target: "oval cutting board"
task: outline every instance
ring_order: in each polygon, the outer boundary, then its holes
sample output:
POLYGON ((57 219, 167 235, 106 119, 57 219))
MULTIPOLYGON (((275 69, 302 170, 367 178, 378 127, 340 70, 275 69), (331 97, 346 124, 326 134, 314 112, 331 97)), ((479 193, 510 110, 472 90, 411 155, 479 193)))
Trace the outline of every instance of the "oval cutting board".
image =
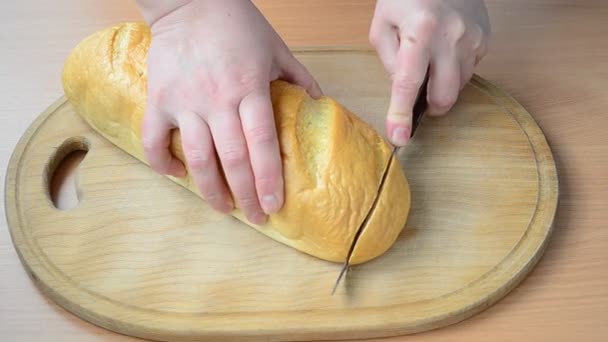
MULTIPOLYGON (((424 117, 413 141, 398 154, 412 187, 412 210, 407 226, 393 247, 382 257, 351 269, 335 296, 330 294, 341 265, 319 260, 273 241, 231 217, 212 212, 199 198, 116 148, 90 129, 62 98, 29 127, 11 158, 6 187, 6 211, 13 241, 27 272, 46 295, 79 317, 116 332, 156 340, 185 341, 206 339, 216 341, 343 339, 386 336, 413 333, 456 323, 490 306, 518 284, 539 259, 550 235, 558 197, 556 168, 547 141, 529 113, 507 95, 476 75, 449 114, 440 118, 424 117), (78 170, 79 205, 69 210, 55 209, 47 189, 54 168, 68 152, 81 149, 88 151, 78 170)), ((382 132, 390 85, 380 62, 372 51, 340 49, 304 50, 295 53, 317 78, 326 94, 331 95, 382 132)))

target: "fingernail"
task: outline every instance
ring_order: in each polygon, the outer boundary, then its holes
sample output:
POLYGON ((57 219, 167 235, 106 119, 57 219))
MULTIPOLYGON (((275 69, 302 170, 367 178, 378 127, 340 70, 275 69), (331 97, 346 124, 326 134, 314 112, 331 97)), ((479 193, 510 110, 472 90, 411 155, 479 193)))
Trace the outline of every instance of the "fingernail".
POLYGON ((267 218, 267 217, 264 213, 260 212, 252 215, 251 219, 250 219, 252 223, 260 225, 265 223, 267 218))
POLYGON ((177 178, 182 178, 186 176, 187 174, 185 170, 181 169, 179 170, 174 170, 171 175, 172 175, 177 178))
POLYGON ((394 144, 399 145, 404 145, 408 142, 410 130, 402 127, 398 127, 393 130, 392 137, 391 135, 394 144))
POLYGON ((232 211, 233 209, 233 207, 231 203, 230 202, 226 202, 221 205, 221 211, 226 214, 232 211))
POLYGON ((176 160, 172 160, 172 161, 169 172, 168 173, 173 176, 179 178, 184 177, 188 174, 187 173, 186 169, 183 164, 176 160))
POLYGON ((279 210, 279 203, 278 198, 274 195, 264 195, 262 198, 262 204, 264 211, 268 214, 274 213, 279 210))

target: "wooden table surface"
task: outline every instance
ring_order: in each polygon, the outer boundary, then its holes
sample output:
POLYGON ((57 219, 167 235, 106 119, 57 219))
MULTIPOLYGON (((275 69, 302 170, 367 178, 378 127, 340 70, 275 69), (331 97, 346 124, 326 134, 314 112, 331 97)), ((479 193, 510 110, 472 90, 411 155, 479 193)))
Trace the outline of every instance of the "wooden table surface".
MULTIPOLYGON (((494 35, 490 52, 476 72, 514 95, 535 117, 546 134, 557 158, 561 187, 561 200, 556 221, 555 233, 541 262, 528 278, 506 298, 482 313, 457 325, 415 336, 394 338, 386 341, 407 341, 422 337, 434 341, 468 341, 473 340, 516 341, 605 341, 608 337, 608 245, 607 212, 601 212, 608 204, 608 42, 608 2, 601 0, 488 0, 494 35)), ((141 19, 132 0, 73 0, 39 1, 6 1, 0 13, 0 113, 2 142, 0 146, 0 178, 4 179, 7 164, 15 144, 33 119, 62 94, 60 74, 65 57, 76 43, 92 32, 120 21, 141 19)), ((42 340, 47 341, 130 341, 135 339, 115 334, 82 321, 41 296, 24 272, 12 245, 4 218, 0 223, 0 341, 42 340)), ((337 44, 368 45, 367 33, 375 1, 368 0, 301 1, 291 0, 259 0, 255 1, 290 46, 337 44)))

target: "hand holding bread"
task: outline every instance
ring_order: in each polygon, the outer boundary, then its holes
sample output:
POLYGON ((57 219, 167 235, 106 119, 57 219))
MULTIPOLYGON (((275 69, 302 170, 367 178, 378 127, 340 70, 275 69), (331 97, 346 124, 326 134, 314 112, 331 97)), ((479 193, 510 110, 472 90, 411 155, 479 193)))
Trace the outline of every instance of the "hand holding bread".
MULTIPOLYGON (((351 258, 351 264, 358 264, 380 256, 391 247, 405 226, 410 208, 410 189, 402 166, 392 153, 391 146, 367 123, 329 96, 311 97, 304 87, 280 79, 269 83, 269 93, 279 146, 284 183, 284 205, 261 225, 249 221, 237 201, 230 215, 269 237, 310 255, 329 261, 343 262, 360 227, 361 233, 351 258), (381 189, 380 185, 386 171, 386 181, 381 189), (379 203, 371 209, 377 195, 379 203)), ((151 43, 151 31, 145 23, 122 23, 94 33, 80 42, 67 58, 62 75, 62 81, 66 97, 73 109, 98 133, 116 146, 140 161, 150 165, 142 143, 143 129, 148 100, 147 61, 151 43)), ((182 130, 190 127, 180 127, 169 131, 168 152, 186 167, 183 175, 166 177, 200 197, 204 198, 186 160, 182 130)))
POLYGON ((283 172, 269 89, 270 82, 279 78, 301 85, 314 97, 322 94, 311 75, 292 55, 287 47, 250 1, 178 1, 172 11, 167 11, 167 2, 140 2, 144 15, 150 24, 152 33, 150 50, 148 56, 148 99, 143 124, 142 138, 146 157, 153 169, 160 173, 178 176, 185 175, 185 166, 169 152, 170 130, 180 128, 187 167, 203 197, 215 209, 227 213, 234 209, 235 200, 251 222, 262 225, 267 218, 266 214, 273 214, 282 207, 284 195, 283 172))

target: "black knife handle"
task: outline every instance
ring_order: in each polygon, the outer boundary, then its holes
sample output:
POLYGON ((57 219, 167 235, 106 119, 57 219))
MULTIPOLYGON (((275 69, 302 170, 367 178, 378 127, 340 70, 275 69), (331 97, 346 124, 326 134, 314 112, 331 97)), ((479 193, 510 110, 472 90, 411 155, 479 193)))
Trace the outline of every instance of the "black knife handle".
POLYGON ((427 67, 426 75, 423 82, 419 90, 413 109, 412 126, 411 133, 410 137, 413 137, 414 133, 417 128, 422 117, 428 106, 427 99, 427 92, 429 76, 429 71, 427 67))

